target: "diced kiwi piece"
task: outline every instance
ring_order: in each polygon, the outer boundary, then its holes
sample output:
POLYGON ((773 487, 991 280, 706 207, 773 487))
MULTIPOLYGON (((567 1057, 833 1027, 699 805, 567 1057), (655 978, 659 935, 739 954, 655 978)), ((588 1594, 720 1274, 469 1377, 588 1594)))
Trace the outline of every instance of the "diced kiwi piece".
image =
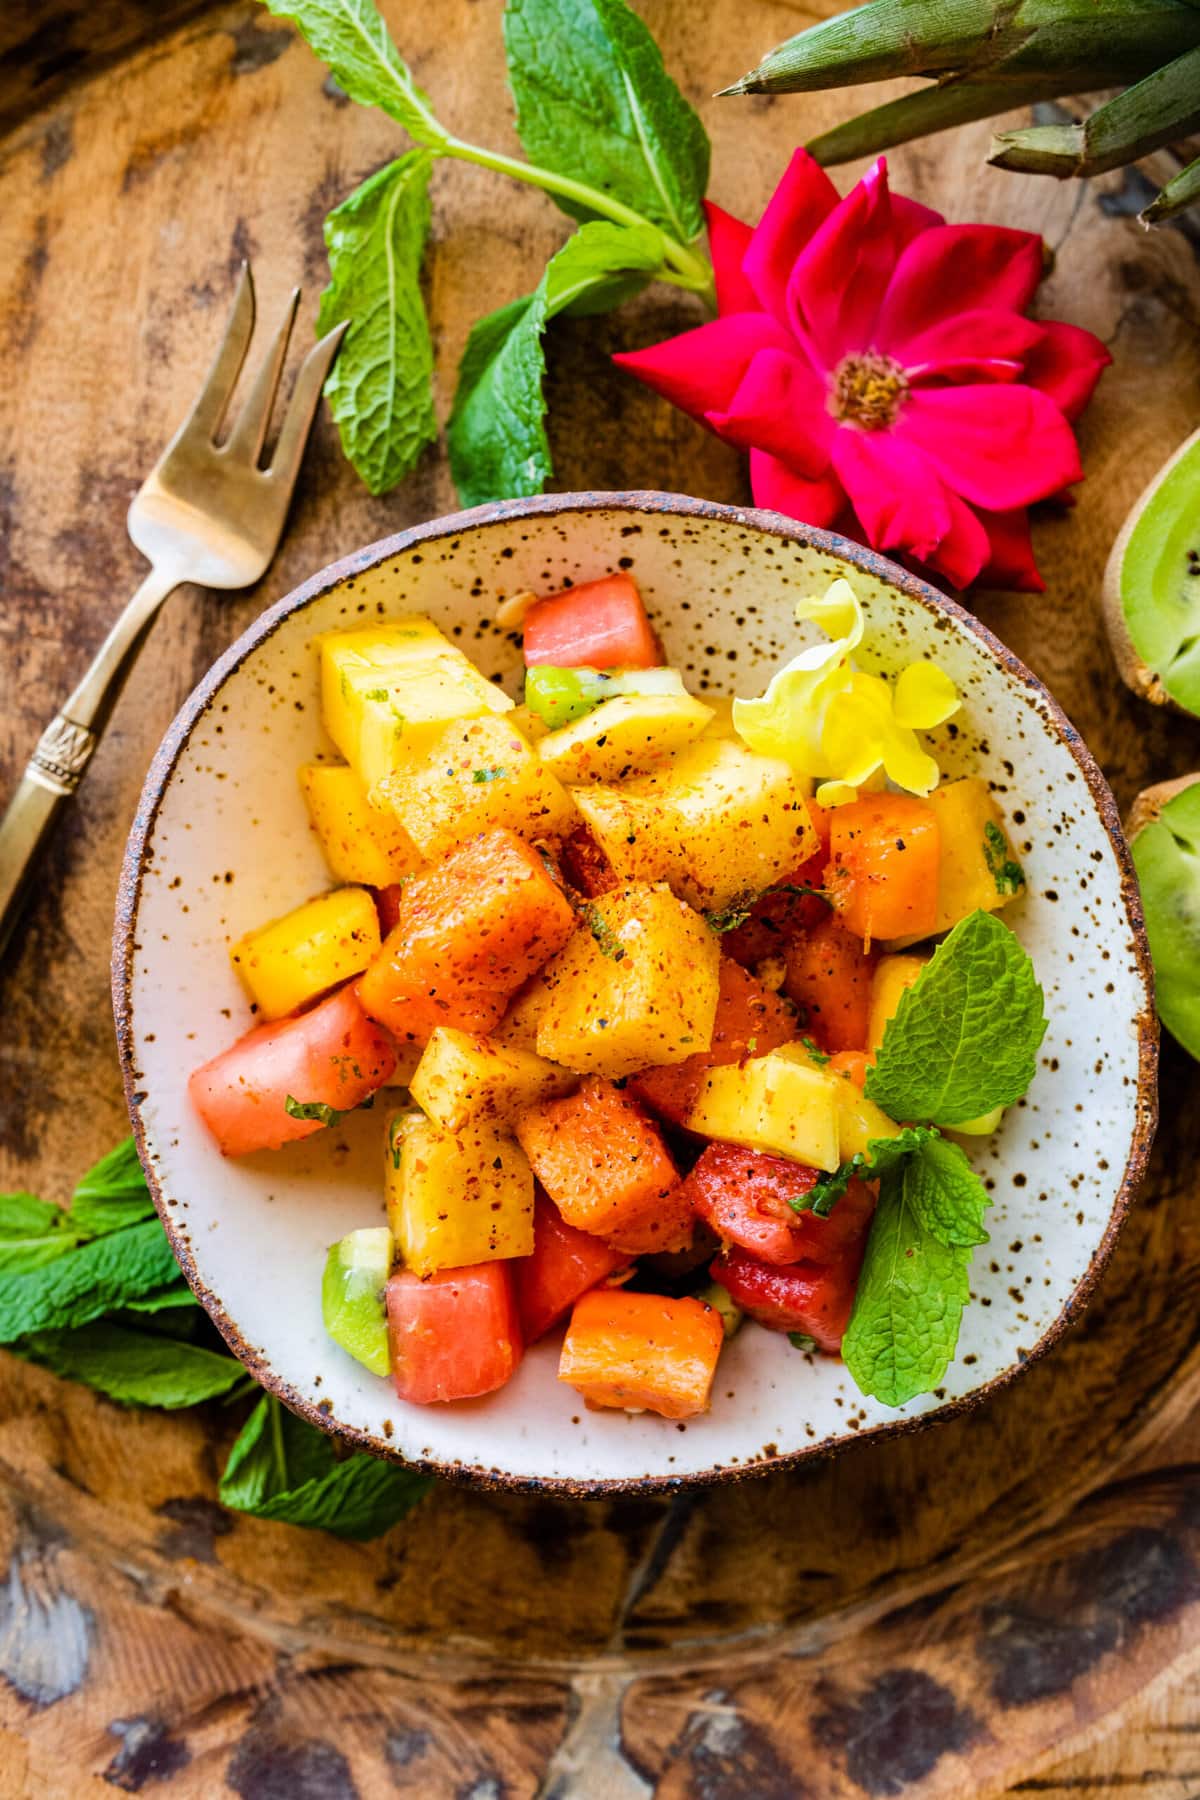
POLYGON ((386 1226, 355 1229, 332 1246, 328 1253, 322 1285, 322 1309, 325 1328, 337 1344, 377 1375, 388 1376, 389 1362, 385 1291, 394 1256, 392 1233, 386 1226))
POLYGON ((724 1286, 714 1280, 696 1292, 696 1297, 711 1306, 721 1318, 725 1339, 732 1338, 738 1331, 745 1316, 743 1309, 738 1306, 724 1286))
POLYGON ((1144 698, 1200 715, 1200 435, 1198 431, 1181 446, 1143 493, 1126 520, 1111 553, 1104 580, 1104 614, 1110 640, 1123 681, 1144 698))
POLYGON ((1155 973, 1157 1008, 1163 1024, 1191 1055, 1200 1059, 1200 773, 1140 794, 1130 821, 1136 829, 1130 844, 1141 887, 1147 935, 1155 973))

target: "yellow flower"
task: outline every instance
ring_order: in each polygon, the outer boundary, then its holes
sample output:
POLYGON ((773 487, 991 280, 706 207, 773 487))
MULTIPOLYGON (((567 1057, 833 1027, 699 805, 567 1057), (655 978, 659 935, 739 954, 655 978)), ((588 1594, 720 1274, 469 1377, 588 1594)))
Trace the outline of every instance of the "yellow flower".
POLYGON ((933 662, 908 664, 893 683, 855 669, 852 653, 862 641, 865 627, 861 604, 847 580, 839 578, 823 596, 797 603, 796 618, 818 623, 832 641, 807 648, 778 671, 760 699, 733 702, 734 728, 751 749, 786 760, 800 772, 820 781, 815 798, 823 806, 843 805, 856 797, 859 788, 884 776, 897 787, 924 797, 941 778, 937 763, 920 745, 915 733, 944 723, 961 705, 952 680, 933 662))

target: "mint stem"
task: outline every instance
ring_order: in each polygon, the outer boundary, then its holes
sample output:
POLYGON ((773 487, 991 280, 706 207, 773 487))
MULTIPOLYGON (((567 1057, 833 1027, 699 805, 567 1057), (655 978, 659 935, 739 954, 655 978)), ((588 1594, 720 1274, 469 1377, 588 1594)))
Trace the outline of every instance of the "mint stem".
MULTIPOLYGON (((436 153, 471 162, 524 183, 572 200, 619 225, 643 226, 649 223, 643 216, 612 197, 584 183, 521 160, 452 138, 430 145, 436 153)), ((700 295, 715 308, 715 285, 711 265, 704 255, 663 233, 667 268, 659 278, 700 295)))

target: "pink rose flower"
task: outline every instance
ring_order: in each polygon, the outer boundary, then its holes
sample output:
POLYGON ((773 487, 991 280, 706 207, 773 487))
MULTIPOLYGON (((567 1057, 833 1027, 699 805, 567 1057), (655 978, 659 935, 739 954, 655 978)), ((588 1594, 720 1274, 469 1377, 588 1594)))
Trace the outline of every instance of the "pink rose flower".
POLYGON ((1024 318, 1043 271, 1042 241, 1036 234, 985 225, 947 225, 938 213, 890 191, 883 157, 843 200, 808 152, 798 150, 757 226, 751 228, 709 202, 708 219, 719 318, 645 350, 616 356, 616 362, 726 440, 748 450, 755 503, 817 526, 840 525, 876 548, 916 560, 960 589, 977 580, 989 586, 1040 592, 1026 507, 1058 495, 1083 476, 1071 421, 1082 411, 1111 356, 1097 338, 1076 326, 1024 318))

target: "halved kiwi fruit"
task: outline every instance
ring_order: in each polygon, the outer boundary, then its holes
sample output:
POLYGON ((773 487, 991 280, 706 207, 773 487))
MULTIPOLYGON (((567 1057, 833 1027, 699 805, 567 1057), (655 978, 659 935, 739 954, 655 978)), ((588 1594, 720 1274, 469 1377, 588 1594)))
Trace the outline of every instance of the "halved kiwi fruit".
POLYGON ((1128 516, 1113 547, 1105 573, 1103 595, 1105 623, 1122 679, 1136 692, 1152 702, 1200 716, 1200 430, 1181 446, 1153 479, 1128 516))
POLYGON ((1147 934, 1155 973, 1157 1010, 1164 1025, 1192 1056, 1200 1059, 1200 774, 1195 773, 1145 789, 1135 800, 1128 822, 1131 851, 1141 887, 1147 934))

